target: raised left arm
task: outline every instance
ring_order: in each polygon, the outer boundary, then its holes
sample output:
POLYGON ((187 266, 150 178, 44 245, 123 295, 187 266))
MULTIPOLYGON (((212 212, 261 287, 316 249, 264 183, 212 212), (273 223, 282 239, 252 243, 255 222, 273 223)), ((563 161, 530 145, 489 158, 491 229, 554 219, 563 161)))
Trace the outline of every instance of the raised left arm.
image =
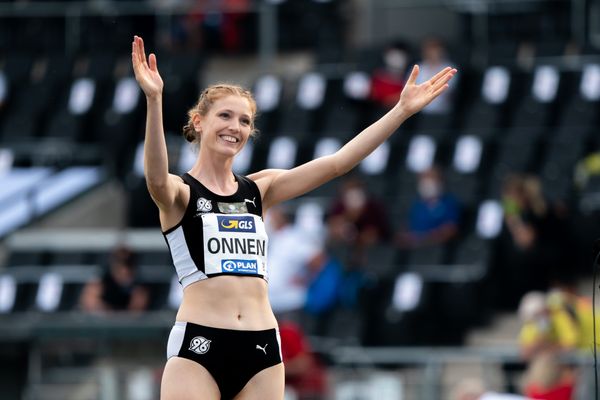
POLYGON ((316 159, 289 170, 265 170, 249 176, 258 184, 263 195, 263 204, 266 209, 283 201, 300 196, 349 171, 365 158, 394 133, 403 122, 412 115, 419 111, 445 90, 448 88, 448 82, 457 71, 449 67, 445 68, 429 80, 419 85, 415 84, 420 69, 415 65, 398 102, 389 112, 357 135, 334 154, 316 159))

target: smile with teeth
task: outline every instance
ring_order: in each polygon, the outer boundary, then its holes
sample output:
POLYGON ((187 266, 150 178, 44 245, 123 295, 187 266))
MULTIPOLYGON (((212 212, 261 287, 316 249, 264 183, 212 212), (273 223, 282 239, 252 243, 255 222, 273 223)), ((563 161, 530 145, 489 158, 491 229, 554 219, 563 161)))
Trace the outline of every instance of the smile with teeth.
POLYGON ((227 135, 224 135, 220 136, 220 138, 228 142, 232 143, 236 143, 240 140, 238 138, 231 136, 227 135))

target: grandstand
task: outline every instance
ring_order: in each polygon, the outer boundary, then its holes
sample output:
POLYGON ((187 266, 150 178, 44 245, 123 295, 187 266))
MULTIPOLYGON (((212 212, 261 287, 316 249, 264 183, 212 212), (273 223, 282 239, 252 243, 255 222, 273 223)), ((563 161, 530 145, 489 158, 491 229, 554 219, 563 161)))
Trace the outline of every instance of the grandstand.
MULTIPOLYGON (((240 175, 268 168, 289 168, 336 150, 385 111, 369 97, 371 74, 384 64, 382 53, 389 42, 400 39, 409 44, 410 63, 418 62, 420 41, 432 35, 444 37, 451 62, 459 71, 449 111, 416 115, 356 169, 369 191, 385 203, 394 231, 405 225, 420 173, 437 164, 463 208, 459 231, 454 240, 433 248, 400 249, 391 242, 379 243, 365 251, 366 284, 360 288, 357 304, 336 306, 323 326, 306 325, 313 348, 327 366, 332 383, 330 399, 450 400, 456 382, 468 377, 480 377, 491 391, 518 393, 525 362, 519 354, 517 304, 526 290, 549 289, 552 279, 568 275, 582 294, 591 295, 591 251, 600 221, 600 168, 592 162, 600 147, 596 129, 600 128, 600 54, 594 2, 542 1, 411 1, 271 0, 207 2, 183 1, 54 1, 0 1, 0 362, 0 391, 2 399, 157 399, 167 337, 182 295, 143 175, 144 98, 133 77, 129 49, 132 36, 139 33, 156 55, 164 84, 164 121, 172 173, 184 173, 194 161, 193 150, 180 135, 187 109, 193 105, 200 89, 215 81, 234 81, 253 89, 259 108, 258 137, 248 144, 233 166, 240 175), (507 289, 522 272, 509 268, 515 261, 503 246, 507 239, 503 183, 512 172, 538 177, 546 200, 563 216, 568 258, 556 276, 545 270, 515 290, 507 289), (89 314, 80 309, 80 297, 87 283, 101 275, 113 248, 124 243, 137 254, 139 279, 151 293, 147 311, 140 313, 89 314)), ((288 204, 299 224, 322 224, 340 182, 332 182, 288 204)), ((565 353, 564 361, 579 367, 576 400, 593 398, 593 373, 590 352, 565 353)), ((344 259, 349 249, 337 248, 330 250, 344 259)))

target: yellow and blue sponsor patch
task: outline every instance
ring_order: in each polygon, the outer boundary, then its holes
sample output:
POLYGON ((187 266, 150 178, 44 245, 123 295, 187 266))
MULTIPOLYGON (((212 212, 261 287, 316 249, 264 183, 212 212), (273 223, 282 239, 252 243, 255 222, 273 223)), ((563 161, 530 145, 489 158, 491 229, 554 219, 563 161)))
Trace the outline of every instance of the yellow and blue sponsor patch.
POLYGON ((237 232, 252 233, 256 232, 256 228, 254 218, 251 216, 217 216, 218 228, 220 232, 237 232))

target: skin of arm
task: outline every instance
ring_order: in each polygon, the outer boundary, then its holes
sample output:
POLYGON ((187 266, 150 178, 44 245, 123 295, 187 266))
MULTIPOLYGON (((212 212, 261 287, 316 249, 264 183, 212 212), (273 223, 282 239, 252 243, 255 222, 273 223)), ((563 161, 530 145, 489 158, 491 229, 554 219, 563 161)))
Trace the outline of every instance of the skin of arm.
POLYGON ((146 128, 144 146, 144 172, 149 192, 161 212, 171 210, 178 200, 182 200, 180 190, 183 185, 177 176, 168 173, 168 163, 167 148, 164 135, 162 111, 162 98, 163 82, 158 72, 156 57, 153 53, 146 59, 143 40, 136 35, 132 44, 132 63, 136 79, 146 96, 147 106, 146 128))
POLYGON ((416 65, 413 69, 398 103, 385 115, 357 135, 334 154, 316 159, 292 169, 288 170, 266 170, 250 175, 249 178, 255 181, 261 189, 263 196, 263 206, 267 209, 271 206, 301 195, 314 189, 335 178, 347 173, 392 135, 405 120, 428 104, 436 97, 448 88, 448 82, 457 71, 449 67, 444 69, 428 81, 420 85, 415 84, 419 69, 416 65))

